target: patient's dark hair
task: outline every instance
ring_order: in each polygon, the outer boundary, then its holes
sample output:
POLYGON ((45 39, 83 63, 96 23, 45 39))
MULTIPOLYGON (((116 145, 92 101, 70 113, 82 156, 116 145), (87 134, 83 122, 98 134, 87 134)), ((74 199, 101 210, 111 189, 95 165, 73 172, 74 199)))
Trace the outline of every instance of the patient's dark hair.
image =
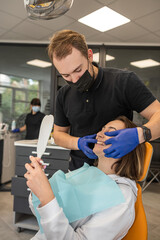
MULTIPOLYGON (((139 180, 143 173, 144 167, 144 162, 145 154, 146 150, 145 143, 141 143, 132 151, 115 162, 112 166, 112 168, 115 167, 115 173, 120 176, 129 178, 133 180, 139 180)), ((136 124, 135 124, 126 117, 125 116, 121 116, 117 118, 114 120, 119 120, 123 122, 124 123, 126 128, 133 128, 137 127, 136 124)), ((95 163, 96 165, 99 163, 95 163)))

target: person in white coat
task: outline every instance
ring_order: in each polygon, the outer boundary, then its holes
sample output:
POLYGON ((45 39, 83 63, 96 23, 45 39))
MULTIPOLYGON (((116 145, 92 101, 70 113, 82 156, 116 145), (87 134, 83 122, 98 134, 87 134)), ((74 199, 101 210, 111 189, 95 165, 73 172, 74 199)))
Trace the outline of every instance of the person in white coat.
MULTIPOLYGON (((99 239, 104 240, 119 240, 123 238, 131 227, 135 218, 135 205, 137 194, 136 180, 139 179, 143 172, 143 168, 145 151, 145 147, 144 143, 140 144, 131 152, 125 156, 119 159, 110 158, 106 158, 103 151, 106 147, 105 142, 109 137, 104 134, 106 132, 114 131, 122 129, 136 127, 133 123, 125 117, 122 116, 106 124, 100 132, 96 135, 97 143, 94 145, 93 152, 99 157, 94 167, 88 165, 87 171, 97 171, 102 174, 104 178, 108 178, 113 181, 120 191, 124 199, 124 200, 105 208, 101 211, 94 212, 91 214, 75 221, 71 222, 69 220, 66 216, 65 211, 59 202, 47 178, 44 173, 43 168, 40 164, 40 159, 30 156, 31 164, 26 164, 25 166, 27 170, 25 176, 27 180, 27 185, 38 198, 40 203, 36 210, 37 210, 40 216, 40 220, 44 233, 39 232, 31 239, 36 240, 40 239, 55 240, 95 240, 99 239)), ((99 187, 95 186, 94 193, 91 197, 96 199, 96 194, 104 194, 100 191, 100 187, 105 182, 99 182, 99 187)), ((100 201, 95 201, 95 205, 100 205, 104 203, 108 204, 108 199, 102 199, 101 197, 100 201)), ((30 206, 34 214, 35 211, 32 202, 32 197, 30 194, 30 206)), ((92 192, 91 188, 86 195, 86 200, 92 192)), ((68 207, 69 211, 74 211, 69 204, 70 198, 68 201, 68 207)), ((109 197, 114 190, 112 187, 109 191, 109 197)), ((111 197, 110 201, 116 202, 115 198, 111 197)), ((91 181, 95 181, 95 174, 91 180, 91 181)), ((87 187, 88 182, 85 181, 85 187, 87 187)), ((107 191, 104 186, 103 192, 107 191)), ((82 173, 78 172, 80 177, 82 173)), ((83 183, 83 175, 81 179, 83 183)), ((82 204, 87 204, 87 201, 82 204)), ((71 173, 74 173, 76 170, 71 173)))

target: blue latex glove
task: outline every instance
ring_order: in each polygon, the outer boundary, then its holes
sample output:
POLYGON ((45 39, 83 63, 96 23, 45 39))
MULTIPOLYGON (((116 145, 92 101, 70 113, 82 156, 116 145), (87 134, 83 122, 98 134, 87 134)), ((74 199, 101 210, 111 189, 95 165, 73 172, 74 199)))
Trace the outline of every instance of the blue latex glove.
POLYGON ((14 133, 20 132, 20 130, 21 129, 17 128, 11 131, 14 133))
POLYGON ((139 143, 138 133, 137 128, 126 128, 128 129, 124 129, 105 133, 106 136, 110 136, 111 138, 105 141, 105 143, 106 145, 111 144, 111 145, 108 149, 104 149, 105 157, 118 158, 120 158, 132 151, 132 150, 136 148, 136 147, 139 143))
POLYGON ((91 148, 89 148, 89 144, 92 143, 97 143, 97 142, 96 138, 95 140, 96 134, 92 134, 94 135, 83 136, 85 137, 80 137, 78 140, 78 148, 83 151, 83 152, 88 158, 93 159, 97 159, 97 155, 94 154, 91 148))

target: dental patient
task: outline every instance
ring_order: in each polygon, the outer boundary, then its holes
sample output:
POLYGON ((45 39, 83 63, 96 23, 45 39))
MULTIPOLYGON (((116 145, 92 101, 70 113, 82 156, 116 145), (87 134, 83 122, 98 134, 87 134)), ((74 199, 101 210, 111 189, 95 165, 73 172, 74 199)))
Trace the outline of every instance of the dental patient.
POLYGON ((36 215, 40 228, 38 232, 31 240, 43 239, 52 240, 81 240, 85 239, 92 240, 119 240, 123 238, 131 227, 135 218, 135 205, 137 194, 136 181, 141 177, 143 170, 145 151, 145 143, 140 144, 131 152, 120 159, 106 158, 103 151, 106 147, 104 143, 109 137, 103 133, 117 130, 136 127, 136 125, 125 117, 121 116, 105 125, 100 132, 98 132, 96 137, 97 141, 92 151, 98 156, 98 160, 95 160, 95 166, 90 166, 85 163, 83 167, 66 174, 59 170, 52 177, 49 181, 45 175, 44 170, 40 163, 40 159, 30 156, 31 164, 25 164, 27 171, 24 176, 27 180, 27 185, 32 191, 29 197, 29 202, 32 212, 36 215))

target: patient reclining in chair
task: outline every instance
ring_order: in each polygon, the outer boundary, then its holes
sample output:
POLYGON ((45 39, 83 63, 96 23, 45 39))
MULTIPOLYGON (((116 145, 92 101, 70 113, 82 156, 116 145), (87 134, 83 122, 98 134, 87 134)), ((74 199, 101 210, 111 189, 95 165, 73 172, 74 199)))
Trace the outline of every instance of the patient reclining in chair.
POLYGON ((99 239, 104 240, 119 240, 123 238, 131 227, 135 218, 135 205, 137 194, 136 180, 140 178, 143 172, 143 168, 145 152, 145 143, 140 144, 131 152, 125 156, 119 159, 109 158, 105 158, 103 150, 107 147, 104 143, 109 137, 104 134, 104 132, 136 127, 135 124, 123 116, 121 116, 105 125, 100 132, 96 135, 97 142, 94 146, 93 151, 98 157, 93 167, 85 163, 83 167, 65 174, 60 170, 53 175, 49 181, 45 175, 43 168, 40 164, 40 159, 34 157, 30 157, 31 163, 25 165, 27 172, 24 176, 26 177, 28 186, 32 192, 29 198, 30 208, 36 216, 40 227, 40 231, 31 239, 36 240, 40 239, 57 240, 81 240, 86 239, 91 240, 95 240, 99 239))

